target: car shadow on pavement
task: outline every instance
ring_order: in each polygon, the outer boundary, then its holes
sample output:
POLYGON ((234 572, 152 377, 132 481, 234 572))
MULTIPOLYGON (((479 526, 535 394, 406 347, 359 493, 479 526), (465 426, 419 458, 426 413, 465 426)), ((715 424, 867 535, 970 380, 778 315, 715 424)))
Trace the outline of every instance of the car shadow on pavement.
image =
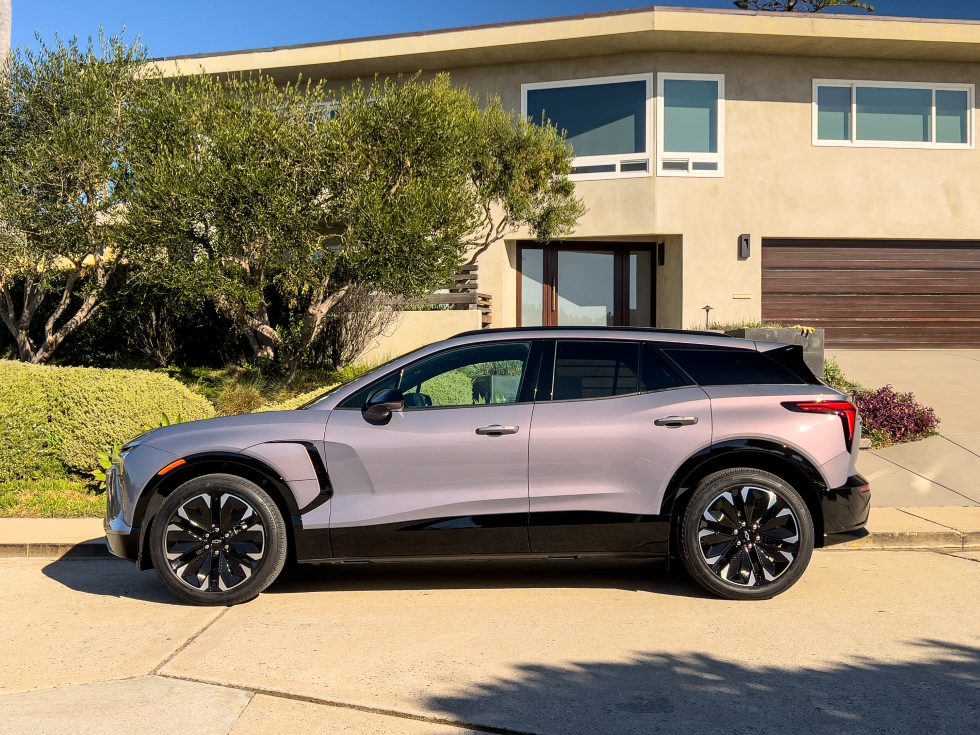
POLYGON ((137 572, 135 564, 120 559, 84 557, 68 554, 45 565, 42 570, 44 575, 70 589, 83 593, 113 597, 125 598, 170 605, 184 604, 166 589, 153 571, 137 572))
POLYGON ((364 564, 289 565, 266 593, 294 593, 318 590, 349 591, 512 588, 519 589, 552 588, 582 588, 617 589, 698 598, 711 598, 679 568, 679 562, 672 562, 669 571, 665 562, 652 560, 581 560, 570 560, 393 562, 364 564))
MULTIPOLYGON (((856 654, 847 661, 810 667, 747 666, 703 653, 639 653, 629 662, 576 662, 563 666, 528 664, 515 667, 509 676, 471 685, 458 694, 429 697, 427 707, 458 722, 476 723, 510 733, 614 733, 618 735, 683 732, 702 733, 762 733, 799 732, 833 735, 843 733, 976 733, 980 719, 980 647, 925 640, 909 643, 908 655, 898 659, 880 660, 856 654)), ((733 658, 756 646, 780 644, 767 639, 764 628, 753 629, 749 615, 733 617, 732 652, 733 658)))

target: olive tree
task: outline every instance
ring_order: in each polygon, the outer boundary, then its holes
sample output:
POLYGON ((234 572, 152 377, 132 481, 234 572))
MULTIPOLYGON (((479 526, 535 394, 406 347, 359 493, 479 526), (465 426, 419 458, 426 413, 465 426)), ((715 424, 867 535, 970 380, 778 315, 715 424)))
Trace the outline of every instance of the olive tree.
POLYGON ((362 304, 366 292, 387 299, 416 298, 446 284, 463 262, 519 226, 545 239, 569 230, 582 211, 568 178, 572 157, 564 139, 554 128, 537 126, 504 109, 497 98, 482 102, 443 74, 428 82, 417 77, 356 83, 334 95, 322 84, 282 84, 258 74, 222 79, 201 75, 186 76, 172 87, 164 135, 142 160, 148 174, 130 218, 137 231, 155 231, 154 240, 168 246, 176 274, 210 293, 216 304, 248 337, 256 358, 276 360, 292 375, 322 331, 328 315, 355 288, 362 304))
POLYGON ((136 162, 132 160, 132 139, 137 126, 147 124, 142 117, 148 95, 155 89, 142 47, 100 35, 98 42, 89 41, 85 48, 75 40, 50 46, 42 43, 37 51, 21 50, 10 57, 0 93, 0 321, 12 333, 20 360, 38 363, 48 361, 62 342, 98 310, 125 260, 135 257, 146 241, 132 238, 124 225, 126 204, 132 192, 136 162))
POLYGON ((816 13, 827 9, 846 8, 854 8, 874 12, 874 6, 860 0, 734 0, 734 4, 737 8, 745 10, 788 12, 807 12, 816 13))

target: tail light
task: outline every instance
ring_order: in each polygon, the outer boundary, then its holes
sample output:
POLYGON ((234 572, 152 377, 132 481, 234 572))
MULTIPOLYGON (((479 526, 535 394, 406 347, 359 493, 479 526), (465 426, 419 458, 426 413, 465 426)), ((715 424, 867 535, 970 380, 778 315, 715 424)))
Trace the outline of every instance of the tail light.
POLYGON ((845 401, 793 401, 781 403, 784 407, 791 411, 824 414, 833 414, 841 417, 847 450, 850 451, 853 443, 856 423, 857 409, 852 403, 845 401))

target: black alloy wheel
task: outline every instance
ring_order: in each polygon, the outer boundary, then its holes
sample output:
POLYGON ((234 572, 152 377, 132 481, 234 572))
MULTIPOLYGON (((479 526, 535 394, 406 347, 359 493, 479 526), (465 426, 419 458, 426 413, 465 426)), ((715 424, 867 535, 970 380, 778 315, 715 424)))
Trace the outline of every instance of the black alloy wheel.
POLYGON ((276 578, 284 565, 287 545, 284 521, 274 502, 264 490, 244 478, 225 474, 211 474, 189 480, 169 495, 154 518, 151 528, 151 553, 155 567, 161 578, 174 592, 186 600, 199 604, 231 605, 254 598, 276 578))
POLYGON ((733 599, 769 598, 785 590, 797 581, 808 564, 814 544, 813 524, 806 504, 795 489, 774 474, 747 468, 736 468, 711 474, 699 483, 684 513, 681 531, 681 555, 685 566, 695 579, 711 592, 733 599))

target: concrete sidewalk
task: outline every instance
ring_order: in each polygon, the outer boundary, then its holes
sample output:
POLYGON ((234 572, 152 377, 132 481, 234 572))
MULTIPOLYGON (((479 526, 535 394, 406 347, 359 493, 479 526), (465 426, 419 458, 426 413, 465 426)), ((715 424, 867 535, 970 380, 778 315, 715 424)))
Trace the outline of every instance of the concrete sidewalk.
MULTIPOLYGON (((833 546, 838 549, 934 549, 967 550, 980 549, 980 507, 929 507, 889 508, 873 507, 867 529, 869 534, 863 538, 833 546)), ((0 519, 0 557, 54 558, 75 557, 103 557, 109 555, 104 543, 101 519, 14 519, 0 519)))
POLYGON ((917 442, 892 446, 881 450, 862 450, 857 468, 869 480, 877 507, 958 506, 980 507, 980 414, 972 398, 980 379, 980 350, 831 350, 827 355, 835 359, 847 377, 865 388, 878 388, 890 383, 898 392, 912 392, 920 403, 934 408, 940 420, 939 435, 917 442))

